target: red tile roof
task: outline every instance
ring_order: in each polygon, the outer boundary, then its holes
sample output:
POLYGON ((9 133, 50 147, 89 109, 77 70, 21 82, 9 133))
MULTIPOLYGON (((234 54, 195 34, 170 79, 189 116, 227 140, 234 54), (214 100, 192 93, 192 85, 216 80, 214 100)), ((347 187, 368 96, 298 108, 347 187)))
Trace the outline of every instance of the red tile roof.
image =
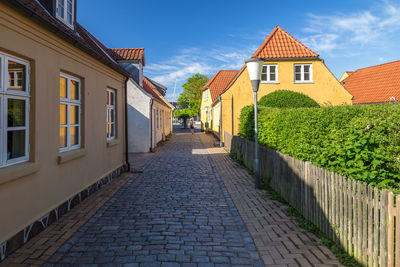
POLYGON ((117 62, 110 58, 105 49, 105 46, 90 34, 86 29, 76 22, 74 26, 74 30, 72 30, 50 14, 41 4, 34 0, 15 0, 13 1, 5 1, 11 6, 26 16, 45 27, 50 31, 60 36, 61 38, 99 60, 110 67, 124 75, 128 76, 128 73, 119 66, 117 62))
POLYGON ((349 93, 353 95, 353 104, 359 104, 376 103, 389 102, 393 101, 392 97, 396 97, 396 100, 400 100, 400 60, 392 62, 360 69, 353 72, 350 76, 343 80, 345 89, 349 91, 349 93))
POLYGON ((168 107, 170 106, 154 91, 157 90, 156 84, 155 86, 151 81, 151 80, 144 76, 143 77, 143 87, 146 92, 147 92, 160 102, 168 107))
POLYGON ((308 48, 288 33, 278 26, 273 30, 263 43, 252 56, 254 58, 313 58, 317 58, 319 55, 308 48))
POLYGON ((118 61, 119 60, 136 60, 141 61, 143 65, 145 65, 144 48, 134 48, 118 49, 112 48, 114 49, 108 49, 108 51, 113 58, 118 61))
POLYGON ((227 86, 235 77, 238 73, 240 71, 236 70, 219 70, 205 85, 202 90, 204 90, 207 88, 211 89, 210 90, 211 98, 213 102, 214 102, 227 86))

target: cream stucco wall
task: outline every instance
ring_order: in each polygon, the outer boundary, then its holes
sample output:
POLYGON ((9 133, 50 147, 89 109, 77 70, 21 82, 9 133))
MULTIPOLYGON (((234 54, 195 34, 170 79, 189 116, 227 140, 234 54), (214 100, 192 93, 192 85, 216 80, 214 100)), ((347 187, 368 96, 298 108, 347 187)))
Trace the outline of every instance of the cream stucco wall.
MULTIPOLYGON (((30 61, 32 72, 30 76, 31 89, 30 132, 30 142, 31 146, 30 161, 38 165, 40 170, 32 174, 3 183, 5 174, 11 167, 0 168, 0 243, 6 240, 61 204, 89 185, 104 177, 109 172, 120 166, 124 163, 125 134, 124 125, 125 118, 124 91, 125 77, 63 40, 27 18, 0 2, 0 51, 16 56, 30 61), (82 145, 86 155, 58 165, 58 157, 64 155, 59 152, 59 106, 60 102, 59 93, 59 80, 60 72, 65 72, 80 78, 82 82, 82 145), (116 91, 117 103, 117 141, 108 147, 106 137, 106 88, 111 88, 116 91)), ((24 164, 12 166, 17 170, 24 164)))
MULTIPOLYGON (((258 92, 258 100, 263 96, 277 90, 281 90, 285 89, 303 93, 309 96, 322 105, 334 105, 351 104, 351 96, 338 81, 321 60, 284 60, 280 61, 269 61, 264 64, 278 64, 278 83, 261 83, 258 92), (300 64, 303 63, 312 63, 313 83, 294 83, 294 64, 300 64)), ((222 120, 222 126, 223 130, 235 135, 238 134, 239 119, 241 110, 244 106, 254 104, 253 95, 247 69, 245 69, 230 88, 226 92, 221 95, 222 99, 222 107, 223 111, 222 120)))
POLYGON ((156 100, 153 100, 153 147, 154 147, 160 142, 164 140, 165 136, 168 136, 172 131, 172 122, 171 124, 172 118, 172 109, 164 104, 163 104, 156 100))
POLYGON ((211 115, 212 109, 211 104, 212 106, 212 101, 210 91, 209 89, 205 89, 202 93, 202 97, 200 113, 201 125, 202 130, 205 130, 205 123, 208 122, 209 124, 209 128, 211 128, 211 121, 212 117, 211 115), (209 115, 206 114, 208 113, 209 115))
POLYGON ((212 106, 212 131, 216 133, 219 133, 220 129, 219 130, 220 124, 220 115, 221 109, 220 111, 221 106, 219 101, 212 106))

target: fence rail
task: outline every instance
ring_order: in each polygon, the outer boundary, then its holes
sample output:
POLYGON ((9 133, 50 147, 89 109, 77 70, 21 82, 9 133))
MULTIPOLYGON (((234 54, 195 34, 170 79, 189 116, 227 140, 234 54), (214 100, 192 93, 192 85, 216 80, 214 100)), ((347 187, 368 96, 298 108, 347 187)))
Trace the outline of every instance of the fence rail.
MULTIPOLYGON (((259 154, 261 177, 267 179, 274 190, 280 193, 283 198, 300 212, 304 217, 315 225, 361 264, 365 266, 381 266, 400 267, 400 195, 395 196, 390 190, 380 190, 364 183, 344 177, 338 174, 316 166, 309 162, 305 162, 269 148, 260 147, 259 154)), ((231 153, 248 167, 253 169, 254 143, 236 136, 229 136, 229 145, 231 153)))

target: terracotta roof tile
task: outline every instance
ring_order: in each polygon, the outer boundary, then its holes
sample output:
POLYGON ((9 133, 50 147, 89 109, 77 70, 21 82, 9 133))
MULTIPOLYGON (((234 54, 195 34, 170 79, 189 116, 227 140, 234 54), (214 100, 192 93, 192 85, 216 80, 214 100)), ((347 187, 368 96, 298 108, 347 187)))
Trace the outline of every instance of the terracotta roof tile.
POLYGON ((108 49, 108 51, 112 57, 116 60, 135 60, 142 61, 142 64, 145 65, 144 48, 130 48, 118 49, 112 48, 114 49, 108 49))
POLYGON ((353 104, 359 104, 376 103, 389 102, 393 101, 392 97, 396 97, 396 100, 400 100, 400 60, 392 62, 360 69, 353 72, 350 76, 343 80, 344 86, 353 96, 353 104))
POLYGON ((273 30, 263 43, 252 56, 254 58, 303 58, 317 58, 319 55, 308 48, 288 33, 278 26, 273 30))
POLYGON ((165 101, 165 100, 160 97, 155 91, 156 90, 157 90, 156 84, 155 86, 151 81, 151 80, 144 76, 143 77, 143 86, 144 90, 154 97, 155 98, 160 102, 165 105, 169 107, 169 106, 165 101))
POLYGON ((211 98, 213 102, 217 99, 217 98, 224 90, 229 84, 236 76, 239 72, 238 70, 219 70, 206 84, 203 88, 204 91, 207 88, 211 89, 210 90, 211 98))

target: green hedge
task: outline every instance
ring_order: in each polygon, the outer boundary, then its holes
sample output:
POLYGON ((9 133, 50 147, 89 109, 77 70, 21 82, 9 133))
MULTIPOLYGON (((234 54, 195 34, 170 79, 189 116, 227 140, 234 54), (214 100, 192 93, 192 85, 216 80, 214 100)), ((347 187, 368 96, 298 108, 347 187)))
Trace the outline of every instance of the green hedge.
MULTIPOLYGON (((262 108, 259 112, 259 143, 305 161, 310 161, 317 165, 339 173, 348 177, 363 181, 381 188, 389 188, 400 193, 400 106, 389 104, 385 105, 342 106, 315 108, 282 109, 270 108, 262 108)), ((251 135, 254 113, 250 115, 250 107, 245 107, 242 111, 240 126, 240 135, 250 140, 255 137, 251 135)))
POLYGON ((318 107, 320 106, 316 101, 304 94, 298 92, 294 92, 289 90, 278 90, 262 97, 258 102, 260 106, 280 108, 288 108, 311 107, 318 107))

